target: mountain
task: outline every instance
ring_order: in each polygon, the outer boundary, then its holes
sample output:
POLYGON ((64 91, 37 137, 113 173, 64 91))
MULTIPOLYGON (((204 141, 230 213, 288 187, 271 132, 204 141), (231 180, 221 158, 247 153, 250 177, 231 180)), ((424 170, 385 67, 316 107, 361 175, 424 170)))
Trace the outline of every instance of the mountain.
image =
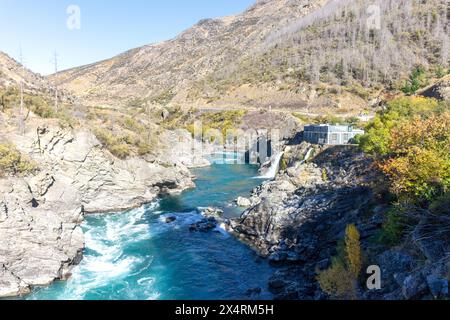
POLYGON ((11 86, 18 86, 22 81, 25 89, 30 91, 37 90, 41 90, 49 85, 46 79, 40 75, 36 74, 24 67, 18 62, 4 53, 0 51, 0 88, 4 89, 11 86))
POLYGON ((310 1, 304 0, 268 0, 260 1, 241 14, 217 19, 204 19, 172 40, 131 50, 111 59, 90 65, 58 73, 55 77, 64 87, 76 93, 92 104, 139 103, 145 100, 156 103, 164 103, 173 99, 177 101, 194 100, 192 96, 197 82, 201 81, 219 69, 227 69, 233 66, 235 61, 243 55, 248 54, 255 48, 261 45, 274 29, 278 28, 307 14, 322 6, 327 1, 323 0, 310 1))
POLYGON ((204 19, 172 40, 134 49, 107 60, 58 73, 52 77, 65 88, 73 92, 89 105, 126 106, 140 106, 144 104, 173 104, 197 106, 222 106, 315 108, 361 109, 385 90, 399 90, 416 66, 424 67, 431 78, 440 70, 448 66, 449 30, 446 1, 392 0, 375 1, 372 5, 360 0, 261 0, 241 14, 217 19, 204 19))

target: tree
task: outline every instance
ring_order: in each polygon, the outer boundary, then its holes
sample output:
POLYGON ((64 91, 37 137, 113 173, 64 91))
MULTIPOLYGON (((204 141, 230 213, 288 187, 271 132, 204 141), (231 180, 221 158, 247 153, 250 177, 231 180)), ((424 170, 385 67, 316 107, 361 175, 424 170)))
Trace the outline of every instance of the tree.
POLYGON ((390 188, 392 193, 402 200, 419 203, 430 201, 446 192, 450 183, 450 135, 450 107, 447 101, 438 104, 437 100, 418 97, 407 97, 391 101, 385 110, 377 115, 371 124, 367 126, 366 134, 359 139, 361 148, 366 152, 376 156, 379 167, 390 179, 390 188))
POLYGON ((323 291, 328 294, 332 297, 338 299, 349 299, 356 298, 356 292, 354 284, 354 280, 350 272, 346 269, 344 264, 338 258, 333 258, 332 262, 332 266, 328 269, 320 272, 317 279, 323 291))
POLYGON ((352 224, 347 226, 346 233, 345 241, 346 253, 348 261, 348 269, 351 273, 354 279, 356 279, 359 277, 362 266, 362 259, 360 241, 360 235, 355 225, 352 224))
POLYGON ((329 269, 319 272, 317 278, 322 290, 333 298, 340 299, 357 299, 358 284, 358 280, 362 266, 362 256, 360 242, 360 235, 355 225, 352 224, 347 226, 346 231, 344 246, 338 246, 338 254, 332 260, 332 264, 329 269))
POLYGON ((428 80, 426 76, 426 72, 424 68, 420 66, 414 69, 409 79, 405 84, 402 90, 405 94, 413 94, 418 90, 428 85, 428 80))
POLYGON ((381 168, 390 179, 392 192, 402 198, 406 198, 420 202, 425 200, 430 201, 442 195, 447 192, 450 186, 450 110, 443 114, 435 115, 427 119, 417 117, 411 121, 404 122, 392 130, 389 148, 395 155, 381 164, 381 168))
POLYGON ((379 156, 385 156, 394 151, 391 147, 391 133, 393 129, 399 126, 402 122, 407 121, 415 117, 425 118, 446 108, 434 99, 430 99, 421 97, 404 97, 392 101, 388 103, 386 109, 378 113, 374 120, 366 127, 366 134, 360 138, 360 147, 367 153, 379 156))

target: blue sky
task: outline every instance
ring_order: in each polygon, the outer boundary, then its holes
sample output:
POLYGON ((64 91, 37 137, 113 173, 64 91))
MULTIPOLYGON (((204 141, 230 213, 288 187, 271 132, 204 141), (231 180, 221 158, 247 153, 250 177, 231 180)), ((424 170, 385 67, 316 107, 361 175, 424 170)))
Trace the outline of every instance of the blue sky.
POLYGON ((5 52, 18 60, 21 48, 26 66, 32 70, 44 74, 52 73, 54 68, 51 63, 54 52, 58 53, 60 69, 65 69, 94 62, 111 57, 132 48, 169 39, 196 23, 201 19, 218 17, 238 13, 244 10, 257 0, 93 0, 0 0, 0 51, 5 52), (80 10, 80 29, 70 30, 67 26, 67 20, 72 16, 66 12, 70 5, 77 5, 80 10))

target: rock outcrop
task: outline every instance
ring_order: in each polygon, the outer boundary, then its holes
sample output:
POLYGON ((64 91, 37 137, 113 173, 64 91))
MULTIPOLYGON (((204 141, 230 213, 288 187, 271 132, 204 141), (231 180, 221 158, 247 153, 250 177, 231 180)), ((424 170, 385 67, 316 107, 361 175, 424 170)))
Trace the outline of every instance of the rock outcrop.
POLYGON ((256 205, 245 211, 241 218, 231 221, 229 227, 241 239, 254 247, 274 264, 281 267, 270 280, 269 287, 278 299, 321 299, 323 296, 315 280, 317 269, 325 269, 331 264, 331 258, 335 253, 337 242, 343 238, 347 224, 356 223, 362 232, 363 244, 383 222, 382 216, 366 221, 361 217, 374 205, 373 195, 367 184, 373 176, 371 169, 371 161, 351 147, 336 147, 324 148, 303 143, 299 145, 286 147, 284 161, 287 165, 286 170, 279 173, 274 181, 266 182, 254 191, 251 200, 256 205), (316 156, 309 161, 304 161, 307 154, 316 156))
POLYGON ((420 90, 418 94, 423 96, 425 97, 434 98, 438 100, 450 100, 450 75, 447 75, 440 80, 438 81, 434 84, 424 89, 420 90))
POLYGON ((27 293, 34 286, 49 285, 53 280, 69 278, 72 267, 80 262, 84 246, 84 237, 80 226, 86 213, 115 212, 139 206, 152 201, 160 194, 175 193, 194 186, 190 172, 184 165, 176 160, 164 162, 158 156, 143 158, 117 159, 104 149, 91 132, 82 128, 78 130, 62 129, 56 124, 38 119, 33 119, 28 125, 25 134, 18 134, 14 131, 2 131, 2 138, 14 143, 23 154, 29 155, 39 168, 34 174, 23 177, 7 177, 0 179, 0 297, 21 295, 27 293))
POLYGON ((420 228, 420 223, 413 233, 413 244, 391 249, 376 244, 373 240, 380 230, 390 206, 381 199, 384 190, 377 190, 374 186, 380 186, 383 178, 375 169, 370 158, 368 158, 355 147, 349 146, 320 147, 303 144, 286 147, 284 159, 286 170, 281 170, 274 181, 270 181, 255 189, 251 198, 252 207, 245 211, 241 218, 232 220, 227 225, 230 231, 252 246, 278 268, 269 281, 269 288, 277 299, 327 299, 316 279, 318 271, 327 269, 331 264, 331 258, 336 255, 336 249, 340 241, 344 239, 346 226, 354 223, 361 234, 361 246, 366 255, 366 264, 380 266, 382 274, 382 289, 373 291, 363 290, 358 297, 362 299, 439 299, 448 297, 448 260, 449 244, 430 240, 420 228), (427 262, 419 268, 419 260, 427 262), (418 254, 424 258, 417 258, 418 254))

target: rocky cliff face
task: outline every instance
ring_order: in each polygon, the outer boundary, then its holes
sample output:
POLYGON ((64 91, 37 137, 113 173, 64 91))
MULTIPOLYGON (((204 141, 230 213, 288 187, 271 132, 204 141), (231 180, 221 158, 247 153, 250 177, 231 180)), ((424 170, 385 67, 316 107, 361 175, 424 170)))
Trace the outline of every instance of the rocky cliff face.
POLYGON ((354 147, 332 147, 324 148, 303 143, 299 145, 286 147, 284 160, 285 170, 281 170, 274 181, 267 182, 255 190, 250 200, 252 206, 242 214, 242 218, 231 221, 229 225, 230 231, 249 244, 279 268, 269 281, 269 286, 277 299, 323 299, 328 298, 321 290, 316 279, 317 271, 327 269, 331 264, 331 258, 335 255, 338 242, 344 238, 346 225, 355 224, 361 234, 361 245, 366 255, 367 265, 379 265, 382 269, 383 289, 376 291, 364 291, 360 293, 360 299, 412 299, 444 297, 448 295, 448 285, 445 253, 450 249, 441 243, 438 247, 418 234, 413 242, 425 241, 418 249, 406 245, 400 248, 387 249, 376 244, 373 239, 381 227, 390 207, 382 201, 371 186, 373 182, 383 179, 372 166, 372 160, 363 155, 354 147), (417 255, 430 256, 423 268, 418 268, 417 255), (307 153, 312 157, 305 160, 307 153))
POLYGON ((25 133, 20 134, 6 125, 9 130, 2 130, 2 139, 13 142, 22 153, 29 155, 40 169, 32 175, 21 177, 6 177, 0 179, 0 297, 20 295, 28 292, 32 286, 46 285, 57 279, 66 279, 70 274, 71 267, 81 261, 84 239, 80 224, 85 213, 115 212, 139 206, 152 201, 160 194, 175 193, 194 186, 189 170, 177 159, 165 162, 161 157, 158 162, 153 159, 135 158, 119 160, 103 149, 95 137, 87 130, 82 129, 75 131, 60 128, 58 124, 48 120, 33 118, 28 121, 25 133))
POLYGON ((450 75, 447 75, 438 81, 434 84, 420 91, 418 94, 423 96, 425 97, 434 98, 438 100, 443 101, 450 100, 450 75))

